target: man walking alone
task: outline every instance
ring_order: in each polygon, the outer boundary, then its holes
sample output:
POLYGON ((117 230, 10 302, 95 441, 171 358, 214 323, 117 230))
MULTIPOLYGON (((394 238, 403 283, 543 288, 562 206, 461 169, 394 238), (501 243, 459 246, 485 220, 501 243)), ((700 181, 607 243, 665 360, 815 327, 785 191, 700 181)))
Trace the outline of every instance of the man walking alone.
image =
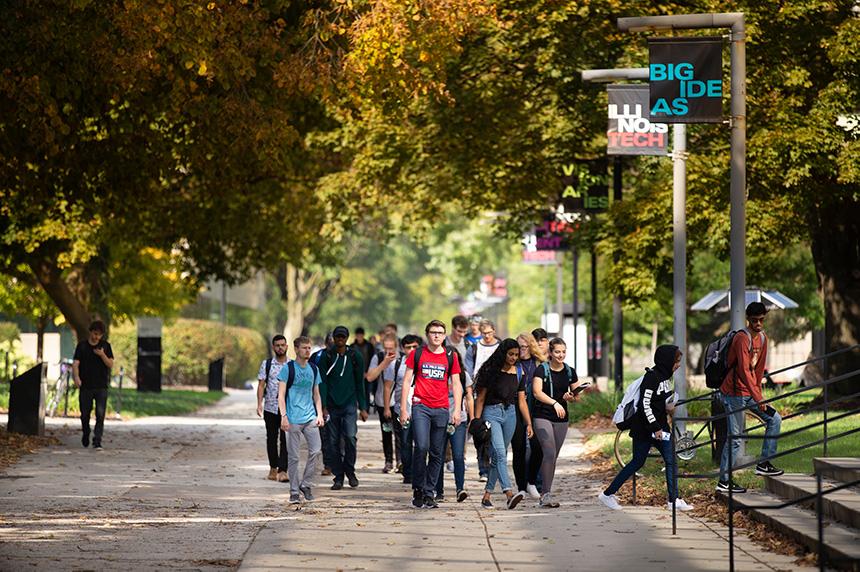
POLYGON ((94 401, 96 409, 96 420, 92 443, 94 449, 101 451, 104 422, 106 411, 110 374, 114 361, 111 345, 104 339, 106 329, 103 321, 98 320, 91 322, 88 338, 77 345, 73 358, 73 374, 75 385, 80 389, 79 396, 82 430, 82 445, 87 448, 90 443, 90 428, 89 421, 94 401))

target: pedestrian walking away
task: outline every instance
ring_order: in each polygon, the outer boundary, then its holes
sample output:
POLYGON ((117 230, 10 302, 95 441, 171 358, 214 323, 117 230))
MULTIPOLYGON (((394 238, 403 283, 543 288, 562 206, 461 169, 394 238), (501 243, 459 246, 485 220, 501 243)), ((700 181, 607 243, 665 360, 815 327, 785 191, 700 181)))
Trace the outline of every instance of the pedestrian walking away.
POLYGON ((578 382, 576 371, 565 362, 567 346, 562 338, 555 338, 549 342, 550 361, 542 363, 536 370, 533 380, 534 403, 533 412, 535 432, 542 451, 542 462, 540 468, 542 480, 542 488, 539 505, 544 508, 557 508, 560 504, 552 498, 552 486, 559 453, 566 437, 569 422, 568 403, 579 399, 579 393, 589 382, 578 382))
POLYGON ((327 423, 329 436, 327 445, 332 464, 333 481, 332 490, 342 490, 345 477, 352 489, 360 485, 355 472, 357 438, 357 418, 366 421, 368 417, 368 405, 366 399, 364 377, 365 370, 363 360, 360 354, 346 344, 349 333, 348 329, 341 325, 333 330, 334 348, 323 353, 320 359, 319 367, 323 381, 322 390, 323 402, 330 419, 327 423))
POLYGON ((522 368, 518 365, 519 355, 519 346, 516 340, 508 338, 501 342, 491 356, 484 363, 476 375, 476 386, 478 393, 475 408, 475 415, 490 423, 490 443, 491 457, 488 476, 482 501, 482 506, 492 509, 491 495, 498 481, 506 497, 508 509, 514 509, 525 496, 522 491, 513 492, 507 466, 507 449, 511 441, 516 425, 515 407, 519 409, 525 421, 527 438, 531 438, 533 434, 532 424, 526 400, 522 368))
MULTIPOLYGON (((751 302, 746 309, 747 328, 737 332, 732 339, 727 358, 729 370, 720 388, 719 393, 726 412, 731 414, 727 417, 727 434, 738 435, 743 431, 744 408, 749 407, 749 411, 760 419, 765 425, 765 438, 762 443, 761 456, 754 472, 759 475, 779 476, 784 473, 769 461, 777 454, 778 437, 781 429, 781 417, 773 407, 763 403, 762 384, 767 356, 767 338, 764 332, 764 322, 767 310, 762 302, 751 302)), ((738 462, 740 450, 740 439, 733 439, 724 445, 721 456, 719 480, 716 489, 728 493, 729 486, 733 487, 733 493, 745 493, 746 489, 729 481, 728 465, 729 461, 729 447, 732 447, 733 464, 738 462)))
POLYGON ((272 349, 273 357, 262 361, 258 374, 257 403, 257 415, 264 418, 266 433, 266 446, 270 470, 267 476, 268 480, 276 480, 280 482, 288 482, 288 451, 286 434, 281 428, 281 417, 278 406, 278 376, 282 368, 289 360, 287 356, 288 343, 284 335, 277 335, 272 338, 272 349))
POLYGON ((410 423, 414 442, 412 465, 413 506, 417 508, 437 508, 434 498, 436 482, 442 468, 445 438, 449 426, 457 427, 461 421, 462 388, 460 382, 460 365, 453 352, 447 353, 443 345, 446 333, 445 323, 434 319, 424 327, 428 342, 426 347, 413 350, 406 359, 406 373, 404 379, 404 386, 414 385, 411 414, 407 407, 408 396, 404 393, 401 397, 401 418, 410 423), (454 392, 454 414, 449 417, 449 387, 454 392))
POLYGON ((74 382, 79 391, 79 402, 82 430, 82 445, 87 448, 90 444, 90 418, 94 402, 96 419, 92 440, 94 450, 101 450, 111 371, 114 363, 114 358, 111 346, 105 338, 106 330, 104 322, 96 320, 89 325, 88 338, 77 344, 73 358, 73 374, 74 382))
POLYGON ((671 379, 674 372, 681 366, 682 354, 678 347, 673 345, 661 345, 656 350, 654 358, 655 365, 653 369, 648 369, 642 379, 636 405, 636 410, 630 424, 630 435, 633 441, 633 456, 631 461, 625 465, 609 486, 598 495, 598 500, 610 509, 618 510, 622 508, 615 495, 622 485, 645 464, 649 451, 653 447, 658 449, 664 461, 669 508, 674 502, 676 509, 685 511, 693 509, 683 499, 677 498, 677 467, 670 440, 671 432, 667 416, 675 407, 669 402, 674 400, 675 394, 672 388, 671 379))
POLYGON ((311 339, 301 335, 293 341, 297 358, 281 368, 278 377, 278 408, 280 415, 280 428, 288 434, 290 493, 290 504, 299 504, 303 499, 309 502, 314 500, 312 487, 322 446, 319 428, 324 425, 324 420, 320 388, 322 380, 318 367, 309 360, 311 353, 311 339), (303 436, 306 442, 308 451, 307 460, 303 474, 299 475, 300 447, 300 440, 303 436))
POLYGON ((393 393, 385 390, 383 373, 397 358, 399 354, 397 347, 397 339, 395 334, 389 333, 383 338, 383 349, 375 353, 370 359, 369 367, 365 376, 366 384, 375 388, 373 396, 376 410, 379 417, 384 458, 385 462, 383 469, 384 474, 390 473, 394 470, 395 462, 400 463, 400 444, 394 439, 391 410, 393 404, 393 393))
POLYGON ((400 408, 404 391, 406 394, 407 412, 411 417, 413 390, 413 384, 404 387, 403 381, 406 373, 406 356, 421 345, 421 338, 413 334, 406 334, 401 341, 401 354, 386 370, 383 374, 385 394, 393 396, 392 405, 388 408, 383 410, 383 417, 391 417, 396 439, 400 440, 401 464, 399 468, 402 475, 404 484, 412 484, 412 463, 413 441, 411 424, 400 417, 400 408))
MULTIPOLYGON (((536 500, 540 499, 540 495, 537 484, 539 471, 543 457, 541 447, 536 434, 530 439, 526 438, 524 419, 517 408, 517 423, 511 444, 513 455, 513 470, 516 484, 519 491, 523 491, 536 500)), ((523 331, 516 339, 519 346, 519 365, 522 370, 526 393, 526 398, 530 413, 534 423, 534 406, 533 381, 536 371, 540 365, 547 360, 546 353, 540 348, 532 334, 523 331)))

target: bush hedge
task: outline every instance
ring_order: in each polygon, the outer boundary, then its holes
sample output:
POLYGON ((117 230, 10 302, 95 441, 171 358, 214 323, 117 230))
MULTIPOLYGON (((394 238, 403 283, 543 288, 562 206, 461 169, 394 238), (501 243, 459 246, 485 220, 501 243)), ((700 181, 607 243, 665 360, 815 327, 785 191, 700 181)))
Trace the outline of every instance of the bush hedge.
MULTIPOLYGON (((232 387, 241 387, 246 380, 256 379, 259 363, 267 354, 267 344, 262 334, 252 329, 232 326, 223 327, 220 323, 205 320, 180 319, 164 327, 162 334, 162 384, 167 385, 208 385, 208 364, 213 361, 225 356, 226 384, 232 387)), ((109 338, 116 358, 115 374, 122 365, 131 379, 135 377, 137 359, 136 342, 137 333, 136 325, 132 323, 112 327, 109 338)))

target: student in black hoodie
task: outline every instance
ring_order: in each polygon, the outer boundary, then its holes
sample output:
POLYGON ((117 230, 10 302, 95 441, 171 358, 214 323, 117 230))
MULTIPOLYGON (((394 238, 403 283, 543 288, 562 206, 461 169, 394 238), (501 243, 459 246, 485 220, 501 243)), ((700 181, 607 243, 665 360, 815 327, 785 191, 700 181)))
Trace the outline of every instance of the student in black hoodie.
POLYGON ((635 415, 629 432, 633 440, 633 458, 620 472, 606 490, 598 495, 599 502, 614 510, 621 510, 621 506, 614 495, 627 480, 644 465, 652 447, 656 447, 660 452, 664 461, 668 495, 668 506, 671 510, 673 502, 677 510, 687 511, 693 508, 681 499, 677 497, 676 462, 672 452, 670 440, 671 430, 666 416, 675 406, 666 404, 674 395, 671 379, 674 372, 680 367, 682 354, 676 345, 662 345, 657 348, 654 358, 655 364, 654 369, 646 369, 646 373, 642 381, 635 415))

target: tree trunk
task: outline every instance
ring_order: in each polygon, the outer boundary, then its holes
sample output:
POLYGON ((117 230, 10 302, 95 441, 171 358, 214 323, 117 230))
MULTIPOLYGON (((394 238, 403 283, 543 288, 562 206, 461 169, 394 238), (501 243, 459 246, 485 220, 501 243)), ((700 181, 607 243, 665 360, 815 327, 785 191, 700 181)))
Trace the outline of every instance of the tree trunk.
MULTIPOLYGON (((832 352, 860 344, 860 205, 851 203, 821 208, 817 214, 816 224, 811 225, 812 251, 824 303, 826 352, 832 352)), ((854 349, 828 360, 826 379, 860 370, 860 349, 854 349)), ((833 394, 846 395, 860 391, 860 372, 856 375, 833 386, 833 394)))
POLYGON ((36 361, 40 363, 43 361, 44 340, 44 336, 47 324, 47 319, 41 316, 36 320, 37 340, 37 352, 36 361))
POLYGON ((326 279, 321 271, 311 271, 301 269, 291 264, 286 264, 283 272, 279 272, 279 276, 283 277, 283 283, 281 287, 282 297, 287 313, 284 334, 291 346, 293 340, 300 335, 306 335, 308 328, 317 317, 324 301, 337 281, 336 279, 326 279))
POLYGON ((67 322, 74 331, 78 341, 86 339, 88 335, 89 324, 91 320, 89 312, 62 277, 59 267, 52 261, 43 259, 31 262, 30 267, 36 279, 63 315, 67 322))

